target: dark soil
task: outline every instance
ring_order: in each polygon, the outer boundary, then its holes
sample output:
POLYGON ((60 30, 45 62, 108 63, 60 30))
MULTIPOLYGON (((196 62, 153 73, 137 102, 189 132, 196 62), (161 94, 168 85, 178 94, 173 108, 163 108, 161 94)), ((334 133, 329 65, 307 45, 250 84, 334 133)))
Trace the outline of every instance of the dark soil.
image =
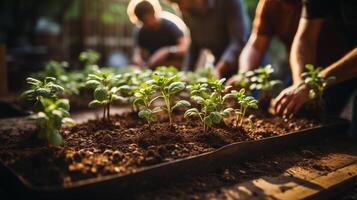
POLYGON ((149 126, 134 113, 118 116, 114 116, 110 122, 104 122, 100 120, 95 120, 72 127, 63 128, 61 131, 65 141, 63 147, 50 147, 36 138, 35 126, 27 121, 14 121, 12 125, 8 122, 0 128, 0 159, 8 166, 35 185, 40 186, 67 185, 80 180, 114 174, 127 174, 159 163, 168 162, 176 159, 189 157, 212 151, 227 144, 243 141, 256 140, 272 136, 280 135, 316 126, 319 124, 311 120, 301 119, 294 119, 288 120, 275 117, 259 117, 250 114, 249 118, 255 124, 252 128, 246 120, 243 127, 238 129, 234 126, 235 122, 234 118, 229 119, 224 122, 229 126, 221 125, 216 126, 207 132, 203 132, 201 123, 196 119, 184 119, 181 114, 174 114, 174 124, 170 127, 165 117, 161 116, 158 123, 149 126))
MULTIPOLYGON (((144 200, 144 199, 167 200, 192 199, 239 199, 236 194, 241 194, 242 199, 262 199, 262 196, 255 196, 254 192, 250 197, 238 192, 238 185, 242 183, 263 177, 268 177, 287 176, 294 177, 298 180, 300 174, 288 172, 292 167, 304 170, 317 172, 322 175, 334 170, 329 167, 337 164, 344 155, 357 155, 357 148, 354 142, 342 137, 336 137, 334 138, 329 138, 306 145, 302 145, 291 149, 286 149, 274 154, 264 155, 254 158, 250 160, 222 167, 210 173, 199 176, 184 176, 181 180, 167 184, 158 188, 134 194, 130 199, 144 200), (321 162, 328 159, 329 163, 321 162), (335 156, 337 154, 341 155, 339 158, 335 156)), ((342 194, 337 194, 336 200, 340 199, 347 200, 357 199, 357 188, 348 191, 342 194)), ((272 197, 267 197, 263 199, 272 199, 272 197)))

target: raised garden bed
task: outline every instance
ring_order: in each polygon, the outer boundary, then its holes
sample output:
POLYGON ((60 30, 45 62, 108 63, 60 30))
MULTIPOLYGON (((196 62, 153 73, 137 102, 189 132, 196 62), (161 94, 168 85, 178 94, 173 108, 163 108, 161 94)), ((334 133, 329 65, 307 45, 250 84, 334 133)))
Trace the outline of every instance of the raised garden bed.
POLYGON ((153 124, 151 128, 135 114, 132 113, 113 117, 111 122, 104 122, 99 119, 60 130, 64 137, 64 145, 60 147, 51 147, 37 140, 34 133, 35 126, 26 120, 3 121, 0 136, 0 152, 2 180, 10 190, 20 191, 23 196, 60 198, 69 197, 73 194, 77 197, 93 196, 110 197, 115 194, 120 195, 136 190, 141 187, 167 181, 171 181, 175 178, 188 174, 198 174, 210 171, 225 164, 253 157, 295 145, 308 142, 314 138, 329 133, 343 132, 347 125, 347 121, 331 119, 320 122, 303 119, 285 120, 281 118, 252 115, 248 118, 254 122, 255 126, 251 127, 247 121, 238 129, 233 126, 234 118, 226 119, 227 126, 215 126, 208 132, 203 132, 198 120, 192 119, 184 119, 179 112, 174 115, 175 124, 170 128, 163 114, 160 123, 153 124))

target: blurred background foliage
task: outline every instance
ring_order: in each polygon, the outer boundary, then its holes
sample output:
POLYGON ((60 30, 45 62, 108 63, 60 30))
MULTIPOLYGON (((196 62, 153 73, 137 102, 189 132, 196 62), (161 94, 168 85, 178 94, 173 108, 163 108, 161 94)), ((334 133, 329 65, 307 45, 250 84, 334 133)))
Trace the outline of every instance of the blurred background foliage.
MULTIPOLYGON (((129 0, 21 0, 0 0, 0 43, 7 45, 7 60, 10 76, 19 72, 26 73, 42 69, 44 65, 44 63, 52 59, 57 60, 67 60, 70 64, 70 68, 77 68, 80 66, 78 62, 78 54, 85 49, 94 49, 102 54, 100 64, 105 65, 127 65, 134 45, 132 34, 133 26, 129 21, 126 10, 129 0)), ((272 47, 267 56, 267 62, 272 63, 274 65, 280 64, 286 57, 284 50, 280 43, 274 41, 272 47)), ((254 19, 255 10, 258 0, 243 0, 251 20, 254 19)), ((165 1, 161 1, 163 9, 175 13, 175 9, 165 1)))

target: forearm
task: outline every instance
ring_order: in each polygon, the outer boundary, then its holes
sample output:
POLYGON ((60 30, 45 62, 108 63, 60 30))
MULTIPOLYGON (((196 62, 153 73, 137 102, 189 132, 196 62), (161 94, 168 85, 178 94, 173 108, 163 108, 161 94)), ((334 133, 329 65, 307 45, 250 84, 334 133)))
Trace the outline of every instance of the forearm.
POLYGON ((143 66, 145 62, 143 58, 143 54, 141 49, 139 48, 135 48, 133 54, 132 58, 132 62, 136 65, 142 66, 142 64, 143 66))
POLYGON ((325 78, 332 76, 336 78, 335 79, 331 84, 332 85, 357 77, 357 47, 356 47, 346 55, 339 60, 323 70, 320 75, 325 78))
POLYGON ((198 59, 199 55, 199 53, 200 49, 193 43, 191 43, 189 47, 189 49, 185 56, 183 66, 183 70, 186 71, 193 71, 195 67, 195 65, 198 59))
POLYGON ((301 74, 304 72, 305 65, 308 64, 314 64, 315 62, 315 47, 307 42, 303 39, 301 39, 297 41, 294 41, 291 51, 290 56, 290 60, 291 70, 292 74, 293 84, 299 84, 302 80, 301 74))
POLYGON ((227 27, 229 35, 229 44, 226 48, 219 62, 222 63, 226 63, 232 66, 238 65, 237 60, 248 39, 249 28, 247 16, 246 12, 241 2, 241 1, 235 0, 227 1, 226 7, 227 6, 226 10, 228 18, 227 27))
POLYGON ((312 20, 312 21, 302 18, 300 21, 299 26, 292 45, 290 55, 290 62, 292 74, 293 84, 299 84, 302 80, 301 74, 303 73, 306 64, 315 64, 317 43, 322 23, 322 20, 312 20))
POLYGON ((260 35, 252 34, 246 45, 243 49, 239 57, 239 72, 244 72, 253 70, 259 67, 262 63, 263 57, 266 51, 266 49, 269 44, 270 38, 266 36, 262 35, 260 35))
POLYGON ((186 53, 187 52, 189 43, 187 38, 186 37, 182 37, 178 39, 178 42, 176 46, 174 46, 176 49, 175 53, 174 51, 175 56, 184 56, 186 53))

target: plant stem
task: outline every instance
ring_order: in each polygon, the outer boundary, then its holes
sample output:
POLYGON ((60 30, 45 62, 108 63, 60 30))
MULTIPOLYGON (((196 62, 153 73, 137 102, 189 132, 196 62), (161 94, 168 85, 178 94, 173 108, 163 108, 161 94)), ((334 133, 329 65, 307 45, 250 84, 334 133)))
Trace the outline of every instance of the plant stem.
POLYGON ((172 120, 171 111, 172 113, 171 109, 170 100, 169 96, 167 96, 162 92, 163 97, 167 108, 167 111, 169 119, 169 125, 171 126, 172 124, 172 120))
POLYGON ((244 117, 247 109, 247 107, 244 107, 243 110, 240 123, 240 126, 242 126, 244 117))
POLYGON ((105 120, 106 116, 106 106, 104 106, 103 113, 103 120, 105 120))
POLYGON ((110 118, 110 105, 108 102, 107 107, 107 119, 109 122, 110 118))

